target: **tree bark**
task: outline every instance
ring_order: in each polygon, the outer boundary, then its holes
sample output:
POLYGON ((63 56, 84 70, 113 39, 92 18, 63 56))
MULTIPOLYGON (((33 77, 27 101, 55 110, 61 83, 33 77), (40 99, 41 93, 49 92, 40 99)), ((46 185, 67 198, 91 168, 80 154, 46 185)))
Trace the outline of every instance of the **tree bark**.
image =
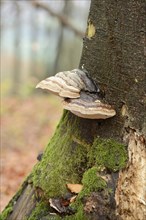
POLYGON ((21 219, 36 220, 59 219, 73 219, 82 220, 86 219, 99 220, 104 219, 145 220, 145 197, 144 186, 145 182, 144 177, 146 160, 145 156, 146 122, 146 82, 144 46, 145 18, 145 0, 135 1, 131 0, 127 1, 112 0, 106 1, 92 0, 88 20, 87 32, 84 41, 83 51, 80 63, 89 73, 92 78, 99 86, 103 93, 104 99, 115 107, 117 114, 114 118, 103 120, 92 120, 79 118, 69 112, 65 111, 53 137, 45 150, 42 160, 35 166, 21 193, 13 199, 3 212, 4 219, 12 220, 15 219, 20 219, 20 214, 16 208, 22 200, 28 201, 23 203, 23 210, 21 211, 21 219), (79 183, 83 185, 83 189, 77 196, 75 201, 69 206, 64 206, 62 200, 66 200, 68 193, 66 183, 79 183), (50 198, 58 200, 61 207, 57 210, 51 207, 50 198), (30 193, 28 191, 26 200, 26 187, 31 188, 30 193), (34 197, 33 206, 31 201, 30 197, 34 197))

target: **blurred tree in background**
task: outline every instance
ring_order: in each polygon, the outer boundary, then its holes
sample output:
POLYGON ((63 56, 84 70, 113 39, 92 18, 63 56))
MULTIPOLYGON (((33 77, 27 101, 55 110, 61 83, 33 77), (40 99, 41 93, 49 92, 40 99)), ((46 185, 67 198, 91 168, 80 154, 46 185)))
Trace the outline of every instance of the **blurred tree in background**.
POLYGON ((23 0, 0 0, 1 16, 1 21, 0 25, 1 33, 1 90, 2 97, 1 114, 1 174, 1 183, 0 187, 1 194, 0 209, 2 210, 19 187, 24 176, 29 173, 36 161, 36 156, 48 142, 48 140, 53 133, 62 112, 62 108, 54 97, 42 95, 45 92, 39 93, 35 89, 36 84, 41 79, 54 74, 59 71, 76 68, 78 65, 82 47, 82 40, 85 30, 90 1, 84 0, 79 1, 73 0, 41 0, 37 1, 23 0))
POLYGON ((3 0, 1 3, 1 60, 2 90, 4 95, 13 94, 26 95, 30 93, 38 81, 44 77, 55 74, 58 71, 66 69, 71 69, 77 67, 81 52, 82 46, 82 37, 85 31, 85 25, 90 1, 82 0, 84 1, 76 1, 58 0, 54 1, 50 0, 38 1, 25 1, 17 0, 9 1, 3 0))

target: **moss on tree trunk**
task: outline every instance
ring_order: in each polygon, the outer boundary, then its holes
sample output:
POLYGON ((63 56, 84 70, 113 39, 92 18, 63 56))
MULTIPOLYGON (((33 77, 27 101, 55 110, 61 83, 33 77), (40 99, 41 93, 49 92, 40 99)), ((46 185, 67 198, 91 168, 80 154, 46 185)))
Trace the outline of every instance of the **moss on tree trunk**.
MULTIPOLYGON (((80 134, 80 128, 79 123, 80 119, 68 112, 64 112, 63 116, 58 126, 54 135, 44 153, 41 161, 37 163, 33 170, 27 184, 34 189, 35 200, 33 197, 32 199, 35 205, 31 214, 28 210, 24 217, 29 220, 40 219, 45 215, 47 220, 53 217, 47 214, 52 211, 49 205, 49 198, 60 197, 64 197, 68 192, 66 185, 68 183, 79 183, 84 185, 83 189, 79 194, 76 200, 72 205, 72 207, 75 212, 73 215, 64 217, 64 219, 92 219, 90 215, 84 213, 84 208, 83 204, 86 204, 88 200, 83 203, 83 198, 87 198, 93 194, 91 193, 98 193, 94 196, 98 202, 99 197, 98 192, 103 194, 99 201, 107 199, 106 204, 110 206, 106 209, 103 205, 100 205, 101 212, 99 216, 111 216, 111 219, 114 219, 115 205, 113 196, 115 192, 115 183, 118 176, 114 174, 126 165, 127 157, 126 147, 113 139, 103 139, 99 137, 94 138, 94 142, 90 142, 80 134), (113 198, 112 202, 109 200, 113 198), (102 212, 104 208, 104 214, 102 212)), ((19 217, 19 212, 16 216, 16 210, 7 219, 15 219, 19 217)), ((58 219, 62 217, 56 216, 52 219, 58 219)), ((14 210, 17 209, 17 202, 14 206, 14 210)), ((8 205, 7 211, 12 211, 8 205)), ((22 205, 22 212, 19 210, 21 214, 24 212, 22 205)), ((29 192, 32 192, 31 188, 29 192)), ((28 199, 24 199, 28 202, 28 199)))

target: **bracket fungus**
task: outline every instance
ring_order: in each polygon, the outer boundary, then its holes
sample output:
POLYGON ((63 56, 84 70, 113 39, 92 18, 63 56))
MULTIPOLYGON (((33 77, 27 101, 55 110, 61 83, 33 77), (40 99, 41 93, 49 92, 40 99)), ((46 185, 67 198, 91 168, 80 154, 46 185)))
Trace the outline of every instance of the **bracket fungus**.
POLYGON ((91 119, 104 119, 112 117, 116 114, 115 110, 111 107, 111 105, 104 103, 99 97, 99 95, 100 91, 96 84, 88 75, 88 74, 83 71, 78 69, 75 69, 71 71, 66 71, 57 73, 55 76, 52 76, 44 80, 37 84, 36 88, 46 89, 55 94, 63 98, 63 107, 79 117, 91 119))
POLYGON ((78 116, 83 118, 94 119, 104 119, 112 117, 116 114, 115 110, 109 105, 102 102, 100 101, 102 100, 96 99, 99 97, 95 94, 90 94, 83 92, 81 92, 80 97, 77 99, 64 99, 63 104, 64 109, 66 109, 70 111, 74 114, 78 116))

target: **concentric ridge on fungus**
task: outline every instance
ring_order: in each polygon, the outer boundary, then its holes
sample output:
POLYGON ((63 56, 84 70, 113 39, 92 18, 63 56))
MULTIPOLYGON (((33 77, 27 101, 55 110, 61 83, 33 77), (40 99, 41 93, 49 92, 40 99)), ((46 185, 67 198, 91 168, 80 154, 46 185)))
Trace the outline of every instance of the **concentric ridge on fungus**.
POLYGON ((96 119, 105 119, 111 117, 113 117, 116 113, 114 109, 109 105, 104 103, 100 100, 98 95, 99 89, 92 79, 84 72, 82 70, 78 69, 73 69, 75 70, 60 72, 58 73, 54 76, 52 76, 44 80, 37 84, 36 88, 46 89, 55 94, 63 98, 64 98, 63 105, 64 109, 66 109, 70 111, 74 114, 78 116, 83 118, 96 119))

